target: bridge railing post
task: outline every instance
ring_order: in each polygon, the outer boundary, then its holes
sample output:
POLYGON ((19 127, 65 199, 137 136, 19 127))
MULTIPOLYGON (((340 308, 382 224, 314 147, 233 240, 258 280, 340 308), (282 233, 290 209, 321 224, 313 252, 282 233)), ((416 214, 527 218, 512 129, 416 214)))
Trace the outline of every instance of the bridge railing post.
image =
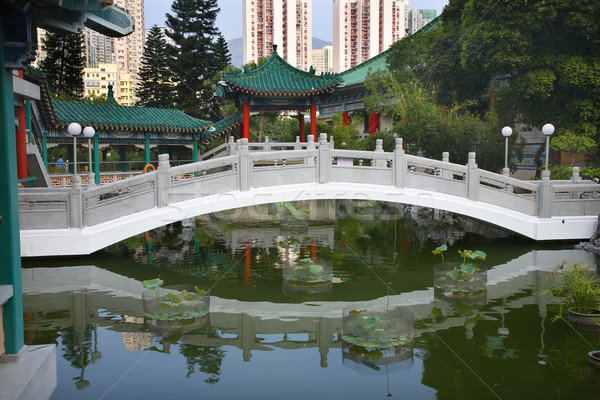
MULTIPOLYGON (((383 168, 386 164, 386 160, 377 158, 372 160, 371 165, 379 168, 383 168)), ((384 152, 383 147, 383 140, 381 139, 376 139, 376 147, 374 151, 376 153, 382 153, 384 152)))
POLYGON ((253 166, 252 161, 250 157, 249 147, 247 138, 243 138, 240 140, 238 140, 239 156, 238 173, 238 187, 240 191, 247 191, 251 188, 252 170, 253 166))
POLYGON ((164 207, 169 204, 170 180, 168 174, 168 170, 170 167, 169 154, 159 154, 158 159, 157 179, 156 192, 156 201, 157 207, 164 207))
POLYGON ((70 205, 69 209, 70 217, 70 228, 83 228, 83 217, 82 194, 81 177, 78 175, 73 175, 72 179, 72 183, 69 195, 69 199, 70 205))
POLYGON ((320 133, 319 143, 318 160, 318 171, 319 183, 325 183, 329 182, 330 173, 331 165, 331 151, 328 144, 327 139, 327 133, 320 133))
POLYGON ((232 135, 229 137, 228 146, 228 155, 232 155, 236 153, 236 144, 232 135))
MULTIPOLYGON (((577 184, 581 182, 581 177, 579 172, 581 168, 577 167, 573 167, 572 169, 572 173, 571 180, 573 184, 577 184)), ((579 199, 581 194, 581 192, 572 192, 571 195, 571 199, 579 199)))
POLYGON ((468 152, 467 177, 467 199, 474 201, 478 201, 479 187, 479 172, 478 167, 476 163, 476 152, 468 152))
POLYGON ((394 183, 395 187, 400 188, 405 187, 407 175, 407 164, 405 154, 403 147, 403 138, 396 138, 395 145, 393 167, 394 179, 394 183))
POLYGON ((264 151, 270 151, 271 149, 271 144, 267 135, 265 138, 264 151))
POLYGON ((296 140, 294 144, 294 150, 298 150, 302 149, 302 143, 300 141, 300 137, 298 136, 296 136, 296 140))
MULTIPOLYGON (((453 173, 447 169, 443 169, 442 172, 441 176, 444 178, 448 179, 452 179, 453 177, 453 173)), ((442 162, 449 163, 450 163, 449 152, 443 152, 442 155, 442 162)))
MULTIPOLYGON (((316 148, 316 144, 314 140, 314 135, 308 135, 307 140, 307 144, 306 146, 307 150, 315 150, 316 148)), ((309 157, 306 162, 308 166, 315 166, 316 164, 315 160, 313 157, 309 157)))
POLYGON ((538 217, 543 218, 550 218, 552 215, 553 194, 553 188, 551 184, 550 177, 550 171, 544 169, 541 174, 541 180, 539 184, 538 194, 539 199, 538 208, 538 217))

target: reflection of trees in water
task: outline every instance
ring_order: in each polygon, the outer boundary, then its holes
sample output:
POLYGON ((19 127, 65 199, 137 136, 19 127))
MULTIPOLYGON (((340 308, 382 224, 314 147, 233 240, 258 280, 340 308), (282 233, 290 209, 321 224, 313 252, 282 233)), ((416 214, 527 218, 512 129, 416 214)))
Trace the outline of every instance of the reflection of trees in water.
POLYGON ((70 362, 71 366, 78 369, 84 368, 91 363, 91 358, 90 356, 93 350, 92 334, 93 328, 93 324, 86 324, 83 332, 76 332, 73 326, 67 327, 60 331, 61 340, 63 347, 63 358, 70 362))
MULTIPOLYGON (((191 377, 196 371, 196 366, 199 372, 209 375, 205 380, 206 383, 213 384, 219 382, 219 377, 221 370, 222 361, 225 356, 225 351, 216 346, 200 346, 188 344, 181 344, 179 347, 180 352, 186 359, 188 371, 186 375, 187 378, 191 377)), ((216 336, 215 332, 212 331, 207 335, 212 336, 216 336)))

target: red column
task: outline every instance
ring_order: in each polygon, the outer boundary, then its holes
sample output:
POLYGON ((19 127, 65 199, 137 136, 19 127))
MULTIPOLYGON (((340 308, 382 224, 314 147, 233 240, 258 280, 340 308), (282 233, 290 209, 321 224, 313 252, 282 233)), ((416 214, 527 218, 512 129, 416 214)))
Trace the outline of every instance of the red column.
POLYGON ((347 126, 350 125, 350 119, 349 112, 345 110, 342 113, 342 124, 343 126, 347 126))
POLYGON ((250 242, 246 240, 245 255, 245 269, 244 280, 247 286, 251 283, 251 251, 250 242))
POLYGON ((316 135, 316 104, 314 103, 312 104, 311 105, 310 111, 311 127, 311 135, 313 135, 315 139, 316 142, 318 139, 316 135))
POLYGON ((379 130, 379 114, 374 112, 370 114, 369 119, 369 134, 373 134, 379 130))
POLYGON ((299 126, 299 134, 300 140, 301 142, 305 142, 305 134, 304 132, 305 128, 305 124, 304 115, 300 113, 298 114, 299 126))
MULTIPOLYGON (((27 136, 25 122, 25 109, 27 103, 23 102, 21 107, 18 108, 16 112, 16 117, 18 117, 18 122, 19 128, 16 134, 16 142, 17 164, 17 173, 18 179, 23 179, 28 177, 27 168, 27 154, 26 150, 27 136)), ((19 78, 23 78, 23 72, 21 69, 19 72, 19 78)))
POLYGON ((243 138, 245 138, 249 139, 249 126, 250 124, 249 119, 250 118, 249 111, 249 107, 248 103, 243 103, 243 138))

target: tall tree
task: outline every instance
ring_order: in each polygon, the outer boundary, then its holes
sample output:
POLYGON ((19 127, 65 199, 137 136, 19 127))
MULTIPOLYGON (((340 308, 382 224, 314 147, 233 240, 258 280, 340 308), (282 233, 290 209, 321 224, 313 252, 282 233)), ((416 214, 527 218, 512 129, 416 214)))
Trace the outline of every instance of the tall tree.
POLYGON ((40 69, 44 72, 47 83, 53 96, 57 97, 73 99, 81 99, 84 93, 83 70, 85 65, 84 50, 84 40, 83 33, 69 34, 61 34, 48 32, 45 36, 42 42, 42 50, 46 51, 46 56, 40 63, 40 69))
POLYGON ((165 37, 161 29, 157 25, 153 25, 149 31, 144 49, 142 64, 139 73, 141 84, 137 92, 138 100, 137 105, 149 107, 166 108, 170 108, 175 107, 175 81, 173 75, 168 65, 172 57, 172 49, 166 45, 165 37))
POLYGON ((172 14, 167 14, 166 24, 171 30, 166 34, 173 39, 176 45, 172 46, 176 55, 170 64, 171 69, 177 81, 177 98, 178 108, 195 117, 212 120, 219 118, 220 113, 213 94, 216 87, 216 78, 218 74, 228 64, 227 53, 223 50, 226 46, 215 23, 217 14, 220 10, 217 5, 217 0, 175 0, 172 5, 172 14))

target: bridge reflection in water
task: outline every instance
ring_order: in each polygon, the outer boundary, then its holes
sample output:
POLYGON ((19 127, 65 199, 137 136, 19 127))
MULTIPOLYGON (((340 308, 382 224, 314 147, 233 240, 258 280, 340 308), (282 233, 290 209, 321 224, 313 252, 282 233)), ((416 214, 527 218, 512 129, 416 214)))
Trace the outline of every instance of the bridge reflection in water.
MULTIPOLYGON (((84 336, 84 330, 90 324, 122 333, 124 349, 141 350, 150 348, 161 336, 160 332, 153 332, 145 326, 141 282, 92 266, 39 268, 24 269, 23 274, 25 321, 27 331, 59 330, 72 326, 76 336, 84 336), (120 318, 108 318, 99 315, 98 309, 105 315, 120 316, 120 318)), ((321 356, 319 362, 322 367, 328 366, 327 356, 331 347, 341 347, 342 309, 353 306, 353 302, 339 302, 313 301, 301 304, 238 301, 211 296, 210 317, 205 326, 195 327, 221 331, 221 337, 207 335, 206 331, 187 333, 181 336, 181 343, 199 346, 235 346, 243 350, 244 361, 250 361, 253 352, 270 351, 274 348, 291 349, 317 347, 321 356), (281 340, 262 341, 263 335, 277 335, 281 340), (304 335, 304 340, 297 340, 298 334, 304 335)), ((594 264, 594 259, 591 254, 575 250, 549 251, 532 251, 502 265, 497 265, 488 271, 488 287, 483 303, 507 299, 525 291, 540 292, 545 288, 544 277, 559 258, 594 264)), ((413 335, 417 338, 424 333, 464 325, 468 337, 470 328, 462 315, 450 315, 441 322, 436 322, 431 312, 433 307, 444 308, 449 300, 434 296, 433 288, 361 302, 368 307, 402 307, 411 311, 418 322, 413 335)), ((517 305, 537 304, 542 315, 547 313, 548 296, 532 296, 524 298, 516 296, 517 305)), ((504 305, 509 309, 513 306, 510 301, 504 305)), ((170 334, 181 333, 175 328, 170 334)))

